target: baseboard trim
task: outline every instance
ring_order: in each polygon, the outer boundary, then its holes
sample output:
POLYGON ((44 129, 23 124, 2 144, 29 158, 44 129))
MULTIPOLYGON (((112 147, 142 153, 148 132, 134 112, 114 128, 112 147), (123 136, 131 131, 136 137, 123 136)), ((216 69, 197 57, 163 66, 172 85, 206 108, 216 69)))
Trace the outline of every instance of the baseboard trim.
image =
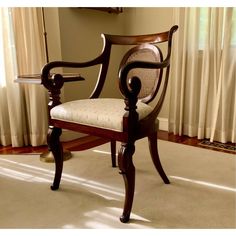
POLYGON ((168 119, 166 118, 158 117, 159 123, 159 130, 166 131, 168 131, 168 119))

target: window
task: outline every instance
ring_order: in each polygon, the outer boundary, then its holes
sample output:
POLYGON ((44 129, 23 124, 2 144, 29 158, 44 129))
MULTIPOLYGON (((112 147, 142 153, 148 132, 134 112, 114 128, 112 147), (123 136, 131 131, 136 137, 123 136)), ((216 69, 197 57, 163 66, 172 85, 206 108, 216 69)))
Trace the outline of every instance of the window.
MULTIPOLYGON (((208 32, 208 24, 210 19, 210 15, 209 8, 201 8, 200 11, 200 22, 199 41, 199 49, 203 49, 205 44, 206 37, 208 32)), ((232 32, 231 45, 235 47, 236 47, 236 8, 233 8, 232 23, 232 32)), ((226 9, 225 7, 223 13, 224 14, 223 18, 224 18, 223 26, 223 30, 225 29, 224 25, 225 25, 226 9)), ((228 26, 226 26, 226 27, 230 27, 228 26)), ((222 40, 223 42, 223 37, 222 40)), ((223 33, 222 35, 224 35, 223 33)))
POLYGON ((5 67, 4 50, 4 18, 5 20, 4 14, 4 10, 2 9, 0 9, 0 87, 4 87, 5 85, 5 67))
MULTIPOLYGON (((14 42, 13 29, 12 24, 11 9, 9 8, 0 8, 0 86, 5 88, 6 84, 6 77, 8 73, 9 68, 16 70, 17 66, 16 65, 16 54, 14 42)), ((12 80, 14 79, 13 77, 12 80)))

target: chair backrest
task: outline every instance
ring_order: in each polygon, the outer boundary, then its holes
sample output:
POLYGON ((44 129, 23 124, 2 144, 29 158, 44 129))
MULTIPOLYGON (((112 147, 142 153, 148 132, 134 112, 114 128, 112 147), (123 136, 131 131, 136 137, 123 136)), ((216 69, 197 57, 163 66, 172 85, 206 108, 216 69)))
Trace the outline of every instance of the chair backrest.
MULTIPOLYGON (((147 103, 148 103, 153 100, 159 87, 161 82, 163 69, 156 69, 152 70, 143 68, 138 68, 131 70, 128 74, 128 80, 132 77, 136 76, 141 80, 142 86, 139 94, 138 97, 142 102, 147 103)), ((153 45, 145 43, 146 44, 140 45, 130 49, 124 56, 120 64, 120 68, 121 68, 126 64, 132 61, 139 61, 158 62, 162 62, 163 60, 163 56, 161 50, 155 45, 153 45)))
MULTIPOLYGON (((132 61, 164 62, 166 62, 166 73, 165 80, 169 81, 168 80, 171 49, 172 39, 173 33, 177 30, 178 26, 174 25, 169 31, 153 34, 144 35, 128 36, 115 35, 101 34, 104 41, 104 45, 103 50, 101 54, 95 61, 100 62, 101 66, 100 73, 97 83, 93 92, 89 98, 95 98, 99 96, 102 90, 105 81, 109 63, 110 58, 111 50, 114 45, 128 45, 133 46, 127 51, 122 60, 120 64, 120 68, 132 61), (163 58, 163 53, 158 45, 166 42, 167 46, 167 51, 166 56, 167 57, 163 58)), ((141 69, 136 68, 131 70, 128 74, 128 78, 136 76, 141 80, 142 85, 141 90, 138 97, 142 102, 148 103, 154 99, 160 87, 162 81, 163 73, 163 68, 155 69, 151 69, 153 70, 143 68, 141 69)), ((166 90, 167 82, 165 84, 164 90, 166 90)))

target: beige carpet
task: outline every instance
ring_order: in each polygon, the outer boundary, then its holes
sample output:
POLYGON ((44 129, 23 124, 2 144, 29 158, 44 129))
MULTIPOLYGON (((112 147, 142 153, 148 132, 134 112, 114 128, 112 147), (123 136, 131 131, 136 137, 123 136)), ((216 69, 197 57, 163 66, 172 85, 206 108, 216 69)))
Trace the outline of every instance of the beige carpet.
POLYGON ((155 170, 150 157, 146 138, 137 142, 134 160, 136 168, 136 189, 131 220, 128 224, 120 224, 119 217, 123 209, 124 189, 123 177, 118 174, 118 168, 111 168, 111 164, 109 152, 109 143, 86 151, 73 152, 73 158, 64 164, 64 173, 60 190, 55 192, 51 191, 49 187, 53 177, 52 172, 55 164, 39 162, 39 155, 0 155, 0 228, 91 228, 159 229, 164 228, 170 229, 183 228, 236 228, 236 155, 228 154, 159 140, 159 150, 164 168, 171 181, 171 185, 165 185, 155 170))

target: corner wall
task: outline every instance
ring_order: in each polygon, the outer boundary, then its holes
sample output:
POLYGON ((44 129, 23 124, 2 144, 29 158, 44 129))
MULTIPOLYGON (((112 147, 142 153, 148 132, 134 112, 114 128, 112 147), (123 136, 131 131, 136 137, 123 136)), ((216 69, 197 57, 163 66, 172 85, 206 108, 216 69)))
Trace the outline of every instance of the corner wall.
MULTIPOLYGON (((66 61, 77 61, 81 62, 93 59, 99 55, 103 47, 103 42, 101 36, 102 33, 113 34, 123 34, 124 30, 124 14, 115 14, 94 10, 74 8, 59 8, 60 33, 61 41, 62 59, 66 61)), ((99 70, 99 67, 91 67, 91 68, 80 70, 80 74, 85 78, 85 81, 76 83, 69 83, 65 85, 65 100, 68 101, 80 98, 87 98, 93 90, 96 82, 99 70)), ((112 53, 108 74, 108 79, 104 86, 105 86, 101 96, 106 97, 110 96, 115 97, 121 96, 118 89, 116 77, 120 58, 122 54, 121 50, 117 50, 112 53), (117 87, 117 90, 113 89, 117 87)))

